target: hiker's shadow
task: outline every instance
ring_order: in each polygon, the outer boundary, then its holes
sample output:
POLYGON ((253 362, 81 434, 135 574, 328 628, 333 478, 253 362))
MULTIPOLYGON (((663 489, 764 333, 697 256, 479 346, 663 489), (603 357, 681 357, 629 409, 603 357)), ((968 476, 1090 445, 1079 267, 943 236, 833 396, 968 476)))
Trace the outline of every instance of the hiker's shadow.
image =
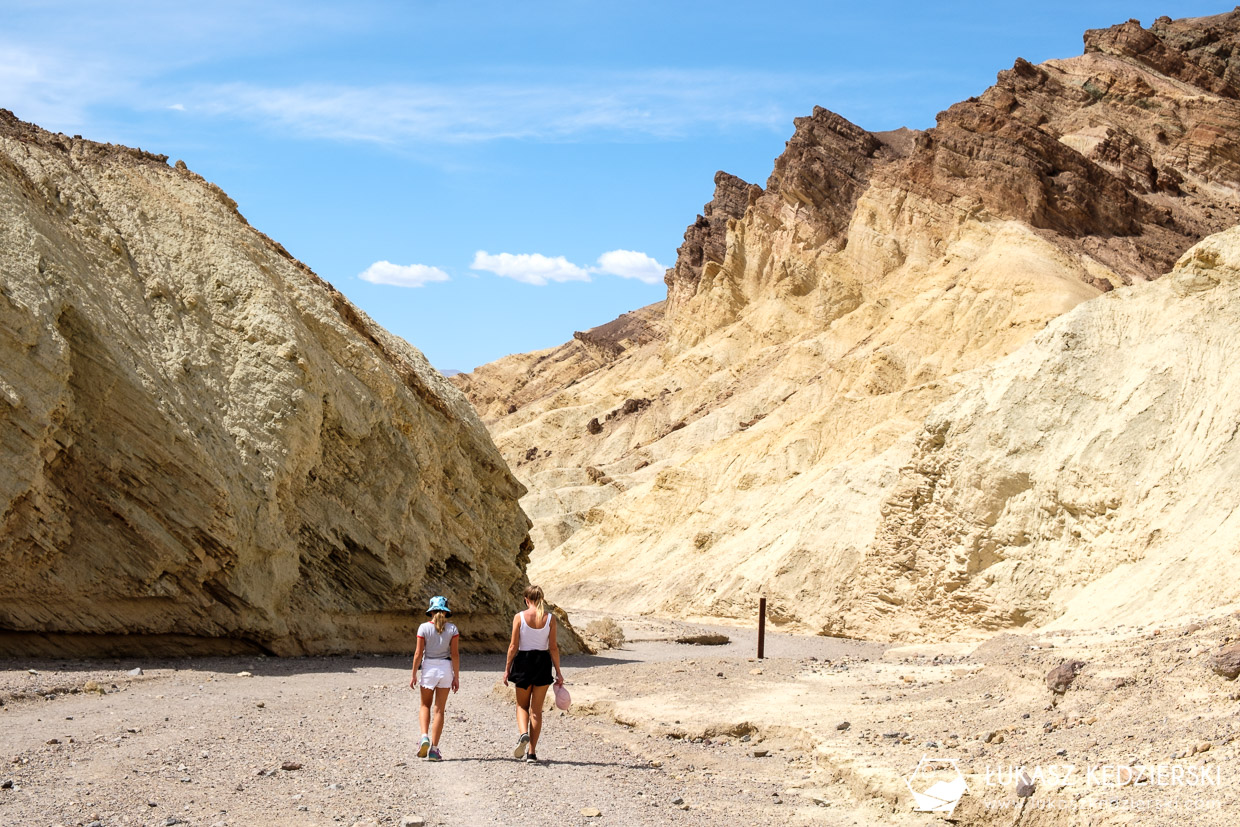
MULTIPOLYGON (((619 762, 552 759, 542 759, 533 766, 558 766, 605 767, 644 771, 653 771, 659 768, 648 764, 619 762)), ((453 763, 463 763, 470 762, 489 763, 493 762, 517 764, 523 764, 521 760, 500 756, 488 756, 484 757, 464 757, 451 759, 453 763)))

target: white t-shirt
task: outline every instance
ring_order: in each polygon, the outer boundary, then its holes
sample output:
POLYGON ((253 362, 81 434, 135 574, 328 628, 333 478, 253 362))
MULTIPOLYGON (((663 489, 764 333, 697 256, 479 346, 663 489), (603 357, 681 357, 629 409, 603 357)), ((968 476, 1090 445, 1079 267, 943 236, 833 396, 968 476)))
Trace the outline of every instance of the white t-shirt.
POLYGON ((446 622, 443 633, 437 632, 432 621, 428 621, 420 625, 417 636, 425 640, 425 646, 424 659, 451 659, 450 646, 452 639, 459 635, 459 629, 450 621, 446 622))

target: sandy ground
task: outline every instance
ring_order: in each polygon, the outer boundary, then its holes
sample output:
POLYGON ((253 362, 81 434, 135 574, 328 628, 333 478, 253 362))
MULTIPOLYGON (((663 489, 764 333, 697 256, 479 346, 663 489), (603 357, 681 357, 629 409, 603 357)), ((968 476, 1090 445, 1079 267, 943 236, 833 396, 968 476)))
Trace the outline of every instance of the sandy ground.
MULTIPOLYGON (((399 824, 410 817, 436 825, 510 824, 549 820, 561 824, 748 824, 921 825, 944 823, 945 813, 916 812, 914 794, 961 771, 968 789, 949 818, 955 824, 1233 824, 1240 820, 1240 686, 1209 672, 1207 655, 1225 641, 1240 638, 1240 617, 1224 616, 1192 625, 1111 630, 1089 634, 1001 635, 983 644, 903 647, 827 638, 769 634, 765 660, 756 661, 753 631, 725 629, 732 643, 712 648, 674 643, 677 637, 706 627, 646 618, 620 618, 630 641, 623 649, 564 660, 574 700, 572 714, 549 713, 537 767, 512 760, 515 726, 506 693, 497 684, 503 661, 497 656, 467 656, 461 693, 451 699, 440 765, 416 760, 417 710, 406 660, 387 657, 283 659, 242 658, 165 661, 0 661, 0 825, 86 825, 399 824), (1057 697, 1045 686, 1046 671, 1072 657, 1087 663, 1066 694, 1057 697), (1016 768, 1024 766, 1034 782, 1032 796, 1016 797, 1016 768), (1134 784, 1116 768, 1137 768, 1134 784)), ((575 612, 580 627, 592 616, 575 612)))

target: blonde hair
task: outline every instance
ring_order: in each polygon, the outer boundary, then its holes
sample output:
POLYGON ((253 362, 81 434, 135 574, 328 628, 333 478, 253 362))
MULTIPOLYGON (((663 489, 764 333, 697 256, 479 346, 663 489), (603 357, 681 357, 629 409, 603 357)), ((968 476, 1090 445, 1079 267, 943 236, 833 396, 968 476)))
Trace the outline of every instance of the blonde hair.
POLYGON ((441 611, 435 611, 432 616, 432 621, 436 630, 436 632, 442 634, 445 628, 447 620, 447 617, 445 613, 441 611))
POLYGON ((530 602, 535 604, 536 613, 535 626, 540 626, 547 613, 545 603, 543 590, 539 587, 532 584, 525 589, 524 594, 525 599, 530 602))

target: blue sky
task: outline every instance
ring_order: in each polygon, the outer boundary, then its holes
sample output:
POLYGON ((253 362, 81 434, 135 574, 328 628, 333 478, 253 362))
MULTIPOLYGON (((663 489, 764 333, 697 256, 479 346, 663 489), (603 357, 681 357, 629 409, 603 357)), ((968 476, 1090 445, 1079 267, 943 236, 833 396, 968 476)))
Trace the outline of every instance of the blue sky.
POLYGON ((822 104, 870 130, 932 126, 936 112, 987 87, 1019 55, 1035 62, 1080 54, 1082 31, 1124 21, 1221 13, 1233 4, 1192 2, 897 3, 778 2, 447 2, 254 3, 4 2, 0 7, 0 106, 51 130, 135 146, 179 158, 230 194, 253 225, 275 238, 385 326, 420 348, 440 369, 468 369, 507 354, 543 348, 665 296, 660 269, 672 264, 685 227, 710 197, 718 168, 763 184, 792 130, 792 119, 822 104))

